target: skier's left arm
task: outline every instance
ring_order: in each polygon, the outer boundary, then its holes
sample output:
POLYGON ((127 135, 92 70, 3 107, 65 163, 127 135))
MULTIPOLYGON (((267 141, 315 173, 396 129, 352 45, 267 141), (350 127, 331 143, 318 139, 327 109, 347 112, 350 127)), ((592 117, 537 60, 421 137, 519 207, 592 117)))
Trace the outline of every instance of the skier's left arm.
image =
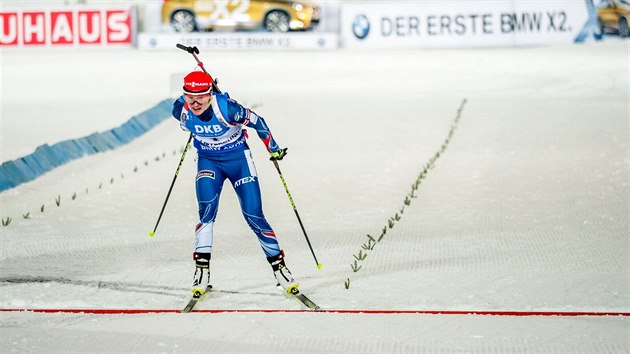
POLYGON ((264 144, 270 154, 272 159, 280 160, 287 154, 287 148, 280 148, 279 146, 273 137, 271 132, 264 119, 251 110, 242 106, 237 102, 231 99, 228 99, 228 107, 229 115, 235 123, 241 124, 251 128, 255 129, 259 137, 264 144))

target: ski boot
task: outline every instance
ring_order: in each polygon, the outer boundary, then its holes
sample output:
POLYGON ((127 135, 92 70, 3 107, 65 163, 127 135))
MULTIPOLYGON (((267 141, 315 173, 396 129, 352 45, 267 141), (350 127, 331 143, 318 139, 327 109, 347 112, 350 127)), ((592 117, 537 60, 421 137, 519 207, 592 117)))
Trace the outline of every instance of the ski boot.
POLYGON ((197 253, 193 253, 193 258, 195 261, 195 270, 193 282, 192 291, 194 297, 199 297, 203 295, 206 291, 209 286, 209 265, 211 254, 209 253, 197 253))
POLYGON ((279 285, 287 292, 292 294, 298 292, 298 283, 294 279, 291 273, 287 267, 284 260, 284 253, 282 250, 278 255, 267 258, 273 270, 274 275, 279 285))

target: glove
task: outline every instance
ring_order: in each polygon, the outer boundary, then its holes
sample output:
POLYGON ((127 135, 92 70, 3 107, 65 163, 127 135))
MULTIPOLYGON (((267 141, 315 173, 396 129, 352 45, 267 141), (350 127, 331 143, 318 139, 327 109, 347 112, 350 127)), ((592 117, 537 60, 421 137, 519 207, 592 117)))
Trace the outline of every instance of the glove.
POLYGON ((270 160, 274 160, 279 161, 277 160, 282 160, 287 153, 288 148, 280 148, 278 151, 270 153, 270 160))

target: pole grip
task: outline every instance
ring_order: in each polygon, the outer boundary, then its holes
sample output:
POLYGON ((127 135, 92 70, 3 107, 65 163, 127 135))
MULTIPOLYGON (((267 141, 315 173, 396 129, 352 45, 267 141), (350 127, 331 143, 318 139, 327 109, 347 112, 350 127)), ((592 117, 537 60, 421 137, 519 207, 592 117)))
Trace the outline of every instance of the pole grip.
POLYGON ((177 43, 176 46, 178 48, 187 51, 188 53, 195 54, 199 54, 199 51, 197 47, 196 46, 190 47, 184 45, 179 43, 177 43))

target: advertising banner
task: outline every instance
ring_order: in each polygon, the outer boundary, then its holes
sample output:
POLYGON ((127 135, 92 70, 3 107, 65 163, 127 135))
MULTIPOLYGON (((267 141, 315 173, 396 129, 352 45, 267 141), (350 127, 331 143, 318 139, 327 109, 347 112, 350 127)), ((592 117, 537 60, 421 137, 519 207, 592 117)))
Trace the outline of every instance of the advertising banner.
POLYGON ((538 1, 525 0, 507 1, 476 1, 455 0, 451 1, 384 1, 344 3, 342 7, 341 24, 341 34, 343 45, 349 48, 432 48, 516 46, 573 43, 588 27, 590 11, 587 6, 588 0, 560 0, 538 1))
POLYGON ((0 47, 56 47, 133 46, 136 29, 135 7, 119 7, 111 8, 74 6, 72 7, 46 8, 42 9, 34 8, 15 8, 5 7, 0 12, 0 47))
POLYGON ((338 48, 338 35, 331 33, 304 32, 290 33, 241 32, 214 32, 208 33, 198 32, 196 33, 169 34, 149 33, 139 33, 138 38, 138 48, 143 49, 173 49, 179 43, 188 46, 195 46, 203 50, 333 50, 338 48))

